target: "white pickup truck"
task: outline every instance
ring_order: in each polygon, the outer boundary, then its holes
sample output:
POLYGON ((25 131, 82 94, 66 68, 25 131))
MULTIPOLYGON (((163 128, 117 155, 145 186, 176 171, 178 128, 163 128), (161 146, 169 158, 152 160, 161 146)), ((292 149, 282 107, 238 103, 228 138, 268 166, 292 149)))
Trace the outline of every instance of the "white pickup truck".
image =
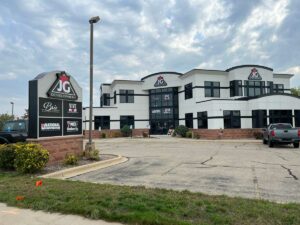
POLYGON ((294 148, 299 148, 300 134, 300 129, 294 128, 293 128, 291 124, 287 123, 273 123, 275 124, 271 124, 265 129, 263 129, 263 143, 269 145, 269 147, 273 147, 275 143, 282 144, 293 144, 294 148))

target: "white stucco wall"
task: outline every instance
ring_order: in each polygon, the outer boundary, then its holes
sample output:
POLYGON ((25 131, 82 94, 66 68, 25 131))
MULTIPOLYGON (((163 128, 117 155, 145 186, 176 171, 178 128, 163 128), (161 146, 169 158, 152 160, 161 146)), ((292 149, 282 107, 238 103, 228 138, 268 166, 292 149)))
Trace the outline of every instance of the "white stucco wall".
MULTIPOLYGON (((229 88, 231 80, 242 80, 242 85, 244 85, 244 81, 248 79, 252 69, 255 67, 267 86, 267 81, 271 81, 275 84, 283 84, 285 89, 290 89, 290 78, 293 76, 289 74, 274 74, 272 69, 260 66, 244 66, 231 69, 227 71, 195 69, 183 74, 164 72, 151 75, 139 81, 123 81, 117 80, 112 82, 112 84, 102 86, 102 93, 110 93, 111 100, 110 107, 94 108, 94 115, 101 116, 110 116, 110 120, 117 120, 119 121, 111 121, 110 129, 120 129, 120 115, 133 115, 136 120, 146 120, 144 121, 135 121, 135 128, 149 128, 149 120, 149 89, 177 87, 179 92, 178 97, 179 104, 178 108, 179 112, 179 124, 185 124, 185 113, 193 113, 193 117, 197 118, 197 112, 208 111, 208 117, 223 117, 223 110, 239 110, 241 116, 252 116, 252 110, 259 109, 300 109, 300 99, 294 98, 289 96, 277 95, 263 97, 246 101, 233 100, 242 96, 230 97, 230 90, 229 88), (220 97, 209 98, 205 96, 204 85, 205 81, 213 81, 220 82, 220 97), (120 96, 117 94, 117 101, 116 105, 113 98, 115 90, 119 94, 120 89, 130 90, 134 90, 134 94, 143 95, 141 96, 134 96, 134 103, 120 103, 120 96), (184 90, 184 84, 192 83, 194 87, 198 87, 193 89, 193 98, 189 99, 185 99, 184 90), (168 85, 161 87, 155 87, 154 85, 160 75, 168 85)), ((208 119, 208 128, 215 129, 223 128, 223 118, 208 119)), ((252 118, 243 118, 241 121, 241 128, 252 128, 252 118)), ((88 120, 88 107, 83 114, 86 120, 88 120)), ((194 128, 198 128, 197 119, 194 119, 194 128)))

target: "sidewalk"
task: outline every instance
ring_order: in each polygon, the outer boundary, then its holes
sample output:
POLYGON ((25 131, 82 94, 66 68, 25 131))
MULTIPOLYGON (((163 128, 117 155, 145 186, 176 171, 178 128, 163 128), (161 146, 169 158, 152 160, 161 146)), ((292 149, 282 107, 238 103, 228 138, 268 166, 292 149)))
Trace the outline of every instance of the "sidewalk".
POLYGON ((123 225, 119 223, 111 223, 100 220, 92 220, 84 218, 79 216, 69 215, 64 215, 56 213, 48 213, 41 211, 34 211, 27 209, 21 209, 13 207, 7 207, 6 204, 0 203, 0 225, 67 225, 65 224, 74 225, 123 225))

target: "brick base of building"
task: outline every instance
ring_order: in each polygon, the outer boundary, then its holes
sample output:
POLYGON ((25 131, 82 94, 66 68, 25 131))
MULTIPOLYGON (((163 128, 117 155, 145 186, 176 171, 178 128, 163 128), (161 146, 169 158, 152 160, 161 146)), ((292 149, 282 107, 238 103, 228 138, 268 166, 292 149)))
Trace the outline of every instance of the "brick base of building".
MULTIPOLYGON (((262 131, 262 130, 258 128, 256 129, 252 129, 248 128, 250 129, 191 129, 193 132, 194 137, 198 136, 201 139, 208 139, 212 140, 219 139, 243 139, 256 138, 262 131)), ((120 130, 104 130, 100 131, 96 130, 92 130, 92 138, 103 138, 102 134, 103 136, 105 133, 105 138, 123 137, 122 136, 122 134, 120 130)), ((147 136, 149 133, 149 129, 134 129, 133 132, 133 136, 143 136, 143 132, 147 136)), ((84 134, 84 138, 89 138, 89 131, 85 129, 84 134)))
POLYGON ((194 136, 197 135, 201 139, 242 139, 255 138, 261 134, 262 130, 260 129, 192 129, 194 136))
POLYGON ((55 137, 51 137, 35 139, 27 139, 28 142, 41 144, 44 148, 48 150, 50 154, 50 156, 48 164, 52 164, 63 161, 64 160, 66 155, 69 154, 82 155, 83 153, 83 137, 84 136, 81 135, 77 136, 73 136, 55 137))
MULTIPOLYGON (((92 138, 109 138, 122 137, 122 134, 120 130, 118 129, 112 129, 110 130, 100 130, 102 131, 94 130, 92 132, 92 138)), ((137 137, 145 135, 149 136, 149 129, 133 129, 132 136, 137 137)), ((84 138, 89 138, 89 130, 83 130, 84 138)))

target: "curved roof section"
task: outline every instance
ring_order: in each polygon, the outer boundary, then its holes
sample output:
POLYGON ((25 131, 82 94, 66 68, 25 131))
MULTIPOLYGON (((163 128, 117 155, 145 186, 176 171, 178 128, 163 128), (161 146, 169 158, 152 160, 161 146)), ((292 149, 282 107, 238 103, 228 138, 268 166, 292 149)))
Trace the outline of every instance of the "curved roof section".
POLYGON ((273 69, 269 67, 259 65, 251 64, 246 65, 248 64, 244 65, 241 65, 233 67, 227 69, 226 72, 230 72, 229 71, 245 67, 253 67, 265 69, 271 71, 273 71, 273 69))
POLYGON ((182 75, 182 73, 175 72, 169 71, 162 71, 164 72, 159 72, 148 75, 142 78, 141 81, 143 81, 145 79, 149 78, 149 77, 161 74, 169 74, 178 75, 182 75))

